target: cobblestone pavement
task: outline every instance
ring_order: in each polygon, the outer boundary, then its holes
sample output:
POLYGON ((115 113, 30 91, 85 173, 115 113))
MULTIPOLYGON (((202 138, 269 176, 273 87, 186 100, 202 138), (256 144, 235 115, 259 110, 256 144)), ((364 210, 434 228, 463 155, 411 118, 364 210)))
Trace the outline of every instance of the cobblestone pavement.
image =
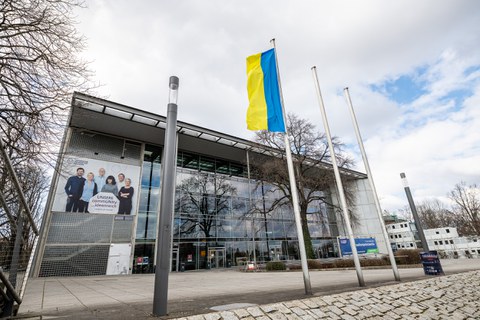
POLYGON ((429 279, 355 291, 338 294, 279 303, 256 306, 187 317, 176 319, 187 320, 268 320, 299 319, 303 320, 320 319, 416 319, 450 319, 454 320, 467 319, 480 319, 480 270, 446 276, 442 276, 429 279))

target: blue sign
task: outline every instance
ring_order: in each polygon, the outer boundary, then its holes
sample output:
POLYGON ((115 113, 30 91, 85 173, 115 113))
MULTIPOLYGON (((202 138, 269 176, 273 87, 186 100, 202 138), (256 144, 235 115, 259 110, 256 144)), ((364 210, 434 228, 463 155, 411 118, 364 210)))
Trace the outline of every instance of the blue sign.
MULTIPOLYGON (((357 249, 358 254, 373 253, 378 253, 379 251, 376 242, 375 238, 371 237, 369 238, 355 238, 356 249, 357 249)), ((339 238, 340 247, 341 255, 352 255, 352 251, 349 239, 347 238, 339 238)))
POLYGON ((438 256, 437 251, 431 251, 427 252, 421 252, 420 255, 425 275, 444 275, 444 273, 438 256))

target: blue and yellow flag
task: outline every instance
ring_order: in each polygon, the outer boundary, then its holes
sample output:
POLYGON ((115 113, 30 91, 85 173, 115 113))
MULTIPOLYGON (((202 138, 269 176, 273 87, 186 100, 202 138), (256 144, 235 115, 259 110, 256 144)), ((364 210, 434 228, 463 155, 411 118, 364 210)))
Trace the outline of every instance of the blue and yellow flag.
POLYGON ((247 86, 249 101, 249 106, 247 112, 247 128, 250 130, 267 130, 273 132, 285 132, 285 128, 279 90, 277 71, 274 48, 267 51, 247 57, 247 86))

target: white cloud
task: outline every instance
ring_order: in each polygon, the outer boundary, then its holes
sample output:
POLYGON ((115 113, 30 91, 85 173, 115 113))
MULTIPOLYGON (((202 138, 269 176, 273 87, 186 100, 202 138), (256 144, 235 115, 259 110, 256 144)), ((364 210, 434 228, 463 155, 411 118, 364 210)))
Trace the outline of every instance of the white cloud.
POLYGON ((359 1, 226 1, 217 0, 207 1, 142 1, 134 7, 131 1, 121 0, 87 0, 88 9, 79 12, 79 29, 89 40, 89 48, 83 55, 93 62, 92 67, 97 73, 96 79, 105 85, 98 90, 100 95, 121 103, 165 115, 169 75, 177 75, 180 79, 179 104, 179 120, 246 138, 253 136, 245 128, 246 91, 245 56, 270 48, 269 40, 276 36, 286 109, 310 120, 323 130, 310 68, 316 64, 332 132, 350 144, 356 142, 342 88, 349 87, 383 207, 392 209, 404 203, 399 173, 406 172, 415 195, 420 198, 442 196, 460 180, 476 182, 480 179, 474 165, 480 160, 479 113, 479 71, 464 76, 467 67, 480 65, 480 26, 480 2, 474 0, 414 1, 385 2, 381 0, 359 1), (372 92, 370 86, 405 75, 413 75, 418 68, 426 68, 425 80, 427 93, 409 105, 400 105, 379 92, 372 92), (447 93, 457 89, 470 90, 475 94, 458 107, 451 99, 441 99, 447 93))

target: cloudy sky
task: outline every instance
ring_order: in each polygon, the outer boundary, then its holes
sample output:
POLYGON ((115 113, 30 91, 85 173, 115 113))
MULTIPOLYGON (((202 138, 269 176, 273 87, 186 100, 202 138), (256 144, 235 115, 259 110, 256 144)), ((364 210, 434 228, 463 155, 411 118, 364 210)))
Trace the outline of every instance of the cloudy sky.
POLYGON ((87 0, 87 8, 78 12, 78 30, 87 37, 88 47, 84 54, 102 87, 98 89, 98 95, 117 102, 165 116, 168 97, 168 77, 173 74, 180 78, 179 105, 179 120, 248 139, 254 135, 246 130, 245 117, 247 105, 245 58, 249 55, 270 49, 270 39, 275 38, 286 110, 310 120, 324 131, 310 68, 316 65, 332 134, 341 137, 357 161, 357 170, 365 172, 343 93, 343 87, 348 86, 383 209, 395 211, 408 205, 399 174, 405 172, 417 203, 432 198, 447 200, 447 194, 457 182, 480 183, 480 2, 475 0, 338 1, 220 0, 137 1, 117 0, 87 0))

